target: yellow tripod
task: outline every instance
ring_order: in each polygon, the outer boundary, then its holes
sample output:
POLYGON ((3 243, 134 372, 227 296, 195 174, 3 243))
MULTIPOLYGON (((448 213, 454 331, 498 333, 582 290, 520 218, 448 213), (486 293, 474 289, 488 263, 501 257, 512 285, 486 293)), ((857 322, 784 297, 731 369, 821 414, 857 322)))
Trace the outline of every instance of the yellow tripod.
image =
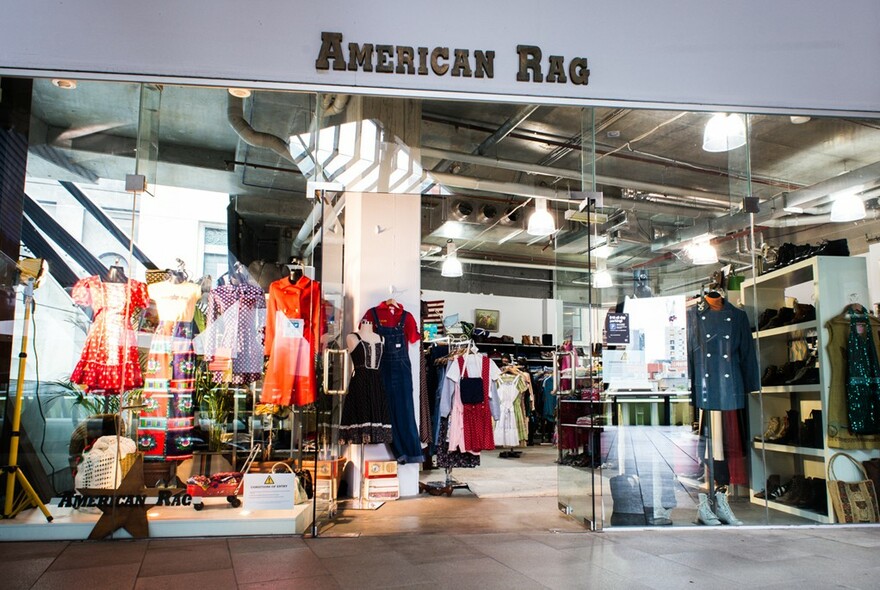
POLYGON ((9 465, 2 468, 7 474, 5 501, 2 516, 6 519, 13 518, 23 510, 31 506, 37 506, 50 523, 53 519, 47 507, 41 500, 17 463, 20 437, 21 417, 27 353, 28 331, 33 303, 33 294, 35 286, 35 277, 28 277, 24 292, 25 313, 19 361, 15 403, 12 424, 12 432, 9 451, 9 465), (21 486, 23 494, 16 499, 14 492, 16 480, 21 486))

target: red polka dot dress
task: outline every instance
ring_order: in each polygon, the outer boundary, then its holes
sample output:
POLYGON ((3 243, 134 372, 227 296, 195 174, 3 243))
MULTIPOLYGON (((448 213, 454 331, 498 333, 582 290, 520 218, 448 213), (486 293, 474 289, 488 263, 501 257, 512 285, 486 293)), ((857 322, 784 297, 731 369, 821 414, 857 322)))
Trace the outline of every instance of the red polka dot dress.
POLYGON ((70 378, 72 382, 87 388, 90 393, 112 395, 143 385, 143 378, 138 355, 136 334, 131 319, 134 314, 148 305, 149 298, 146 284, 133 280, 126 283, 103 282, 98 275, 79 280, 74 286, 71 295, 75 303, 93 308, 94 316, 80 358, 70 378))

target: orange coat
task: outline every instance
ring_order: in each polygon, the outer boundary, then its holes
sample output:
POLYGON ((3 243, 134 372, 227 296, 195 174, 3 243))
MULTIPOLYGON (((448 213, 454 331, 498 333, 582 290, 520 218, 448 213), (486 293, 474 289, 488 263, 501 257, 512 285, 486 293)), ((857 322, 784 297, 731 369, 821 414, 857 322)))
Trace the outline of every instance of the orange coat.
POLYGON ((265 352, 269 359, 261 395, 261 402, 287 406, 292 405, 300 406, 312 403, 317 399, 317 385, 315 379, 315 356, 323 329, 323 311, 320 283, 302 275, 294 284, 286 277, 271 283, 268 298, 265 343, 265 352))

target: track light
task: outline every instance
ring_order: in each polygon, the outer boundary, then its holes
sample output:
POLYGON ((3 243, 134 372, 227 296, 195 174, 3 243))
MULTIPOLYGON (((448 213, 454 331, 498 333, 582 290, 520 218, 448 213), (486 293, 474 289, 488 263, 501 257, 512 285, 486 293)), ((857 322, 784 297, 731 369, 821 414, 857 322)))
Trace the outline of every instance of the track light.
POLYGON ((463 270, 462 265, 456 254, 456 247, 453 241, 451 239, 447 241, 447 254, 445 259, 442 264, 441 273, 442 276, 451 278, 460 277, 463 275, 463 270))
POLYGON ((709 120, 704 130, 703 150, 710 152, 726 152, 740 147, 746 144, 746 134, 745 123, 741 115, 718 113, 709 120))
POLYGON ((535 204, 536 208, 530 217, 528 222, 527 233, 536 236, 547 236, 553 234, 556 230, 555 222, 552 214, 548 211, 546 198, 535 197, 535 204))

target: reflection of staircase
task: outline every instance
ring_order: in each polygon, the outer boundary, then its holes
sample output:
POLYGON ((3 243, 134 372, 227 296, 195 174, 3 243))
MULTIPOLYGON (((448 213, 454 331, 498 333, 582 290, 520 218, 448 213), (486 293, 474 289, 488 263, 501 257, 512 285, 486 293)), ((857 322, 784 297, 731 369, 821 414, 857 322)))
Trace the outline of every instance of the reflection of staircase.
MULTIPOLYGON (((24 214, 22 226, 22 242, 34 256, 45 259, 49 264, 50 273, 65 288, 72 287, 79 278, 79 273, 68 264, 68 259, 72 261, 88 274, 104 276, 108 268, 90 252, 59 223, 40 206, 38 202, 26 194, 24 200, 24 214)), ((61 186, 65 188, 93 219, 108 231, 112 237, 128 249, 129 239, 104 212, 73 183, 65 181, 60 181, 61 186)), ((135 243, 133 247, 133 256, 148 269, 156 269, 155 265, 135 243)))

